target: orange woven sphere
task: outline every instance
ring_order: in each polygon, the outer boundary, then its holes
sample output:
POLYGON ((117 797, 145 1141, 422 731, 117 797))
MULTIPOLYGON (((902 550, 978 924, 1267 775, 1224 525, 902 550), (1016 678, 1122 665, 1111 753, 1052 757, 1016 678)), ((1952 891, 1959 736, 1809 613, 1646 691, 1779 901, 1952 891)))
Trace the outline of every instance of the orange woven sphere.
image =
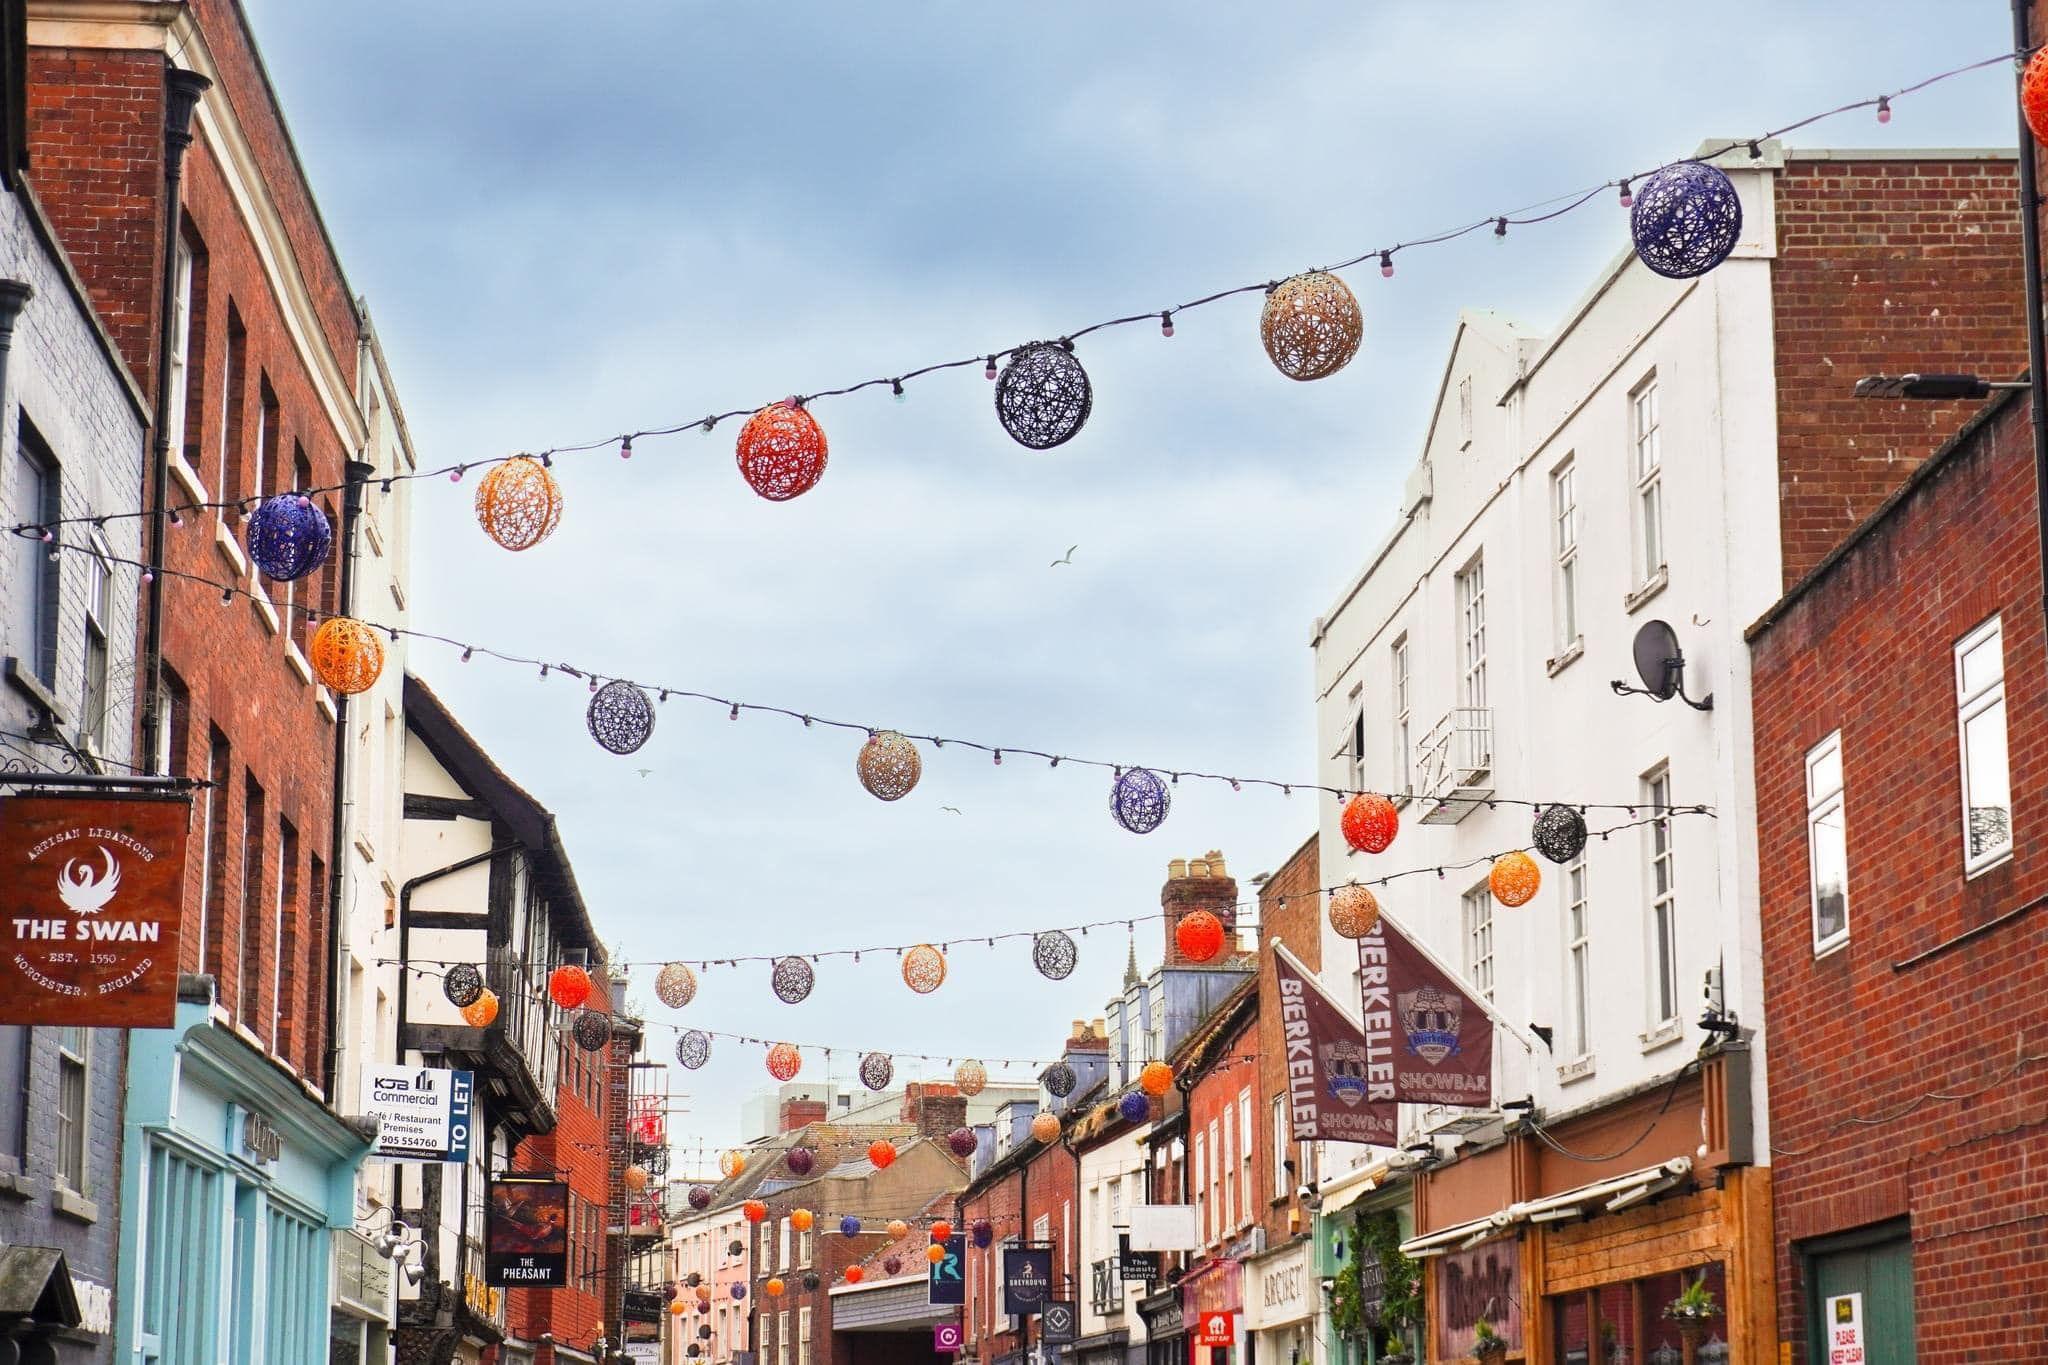
POLYGON ((1343 837, 1352 849, 1376 854, 1382 852, 1393 842, 1399 827, 1399 812, 1387 797, 1376 793, 1360 793, 1345 805, 1340 822, 1343 837))
POLYGON ((931 1240, 935 1243, 943 1243, 949 1239, 953 1230, 951 1224, 943 1219, 934 1222, 930 1230, 931 1240))
POLYGON ((947 973, 946 959, 938 949, 927 943, 912 948, 905 954, 902 965, 902 976, 906 985, 916 993, 929 995, 943 984, 947 973))
POLYGON ((779 1277, 771 1277, 764 1283, 764 1290, 769 1298, 781 1298, 785 1292, 786 1286, 784 1280, 779 1277))
POLYGON ((955 1070, 955 1086, 961 1095, 971 1098, 981 1093, 986 1087, 988 1079, 985 1067, 978 1061, 968 1060, 960 1063, 955 1070))
POLYGON ((878 1140, 870 1145, 867 1153, 869 1161, 878 1169, 884 1169, 896 1161, 897 1153, 894 1144, 886 1140, 878 1140))
POLYGON ((946 1247, 935 1243, 927 1249, 927 1258, 930 1263, 935 1265, 944 1261, 948 1253, 946 1247))
POLYGON ((462 1017, 471 1027, 482 1028, 489 1027, 499 1015, 499 1001, 494 992, 485 989, 475 1000, 461 1010, 462 1017))
POLYGON ((790 1213, 790 1220, 792 1228, 799 1232, 808 1231, 814 1226, 815 1214, 807 1208, 797 1208, 790 1213))
POLYGON ((1534 897, 1540 885, 1541 875, 1538 864, 1525 853, 1516 851, 1504 855, 1495 861, 1489 873, 1489 887, 1495 899, 1505 906, 1512 908, 1524 905, 1534 897))
POLYGON ((859 1265, 848 1266, 844 1273, 846 1281, 851 1284, 857 1284, 861 1282, 864 1276, 864 1268, 859 1265))
POLYGON ((671 1302, 668 1306, 668 1312, 673 1316, 681 1316, 686 1310, 686 1305, 680 1300, 671 1302))
POLYGON ((758 1224, 765 1220, 767 1213, 767 1208, 764 1202, 757 1200, 749 1200, 744 1202, 742 1208, 743 1214, 748 1222, 758 1224))
POLYGON ((789 1081, 797 1075, 801 1067, 801 1052, 795 1045, 788 1043, 777 1043, 768 1050, 766 1063, 769 1073, 780 1081, 789 1081))
POLYGON ((1310 271, 1283 281, 1268 294, 1261 316, 1261 337, 1272 363, 1287 377, 1305 382, 1326 377, 1343 368, 1355 356, 1362 337, 1362 315, 1356 297, 1343 281, 1323 271, 1310 271))
POLYGON ((354 695, 366 691, 378 681, 384 662, 384 648, 374 628, 353 618, 329 617, 318 626, 309 645, 308 658, 313 671, 323 684, 339 694, 354 695))
POLYGON ((696 1291, 696 1296, 700 1304, 708 1304, 712 1296, 711 1290, 709 1286, 699 1286, 696 1291))
POLYGON ((1222 951, 1225 937, 1224 925, 1216 915, 1206 910, 1196 910, 1180 917, 1175 926, 1175 942, 1181 954, 1189 961, 1199 963, 1210 961, 1222 951))
POLYGON ((2020 96, 2023 114, 2033 135, 2037 140, 2048 142, 2048 47, 2034 53, 2025 67, 2021 85, 2020 96))
POLYGON ((910 1227, 906 1221, 900 1219, 890 1220, 886 1226, 889 1237, 893 1240, 899 1240, 908 1235, 910 1227))
POLYGON ((1344 886, 1331 894, 1328 916, 1332 929, 1341 936, 1350 939, 1360 939, 1372 933, 1378 926, 1380 919, 1380 909, 1372 892, 1361 886, 1344 886))
POLYGON ((1164 1063, 1155 1061, 1147 1064, 1141 1071, 1139 1081, 1141 1089, 1150 1096, 1157 1097, 1165 1095, 1172 1086, 1174 1077, 1171 1067, 1164 1063))
POLYGON ((728 1179, 734 1178, 743 1172, 747 1163, 746 1157, 738 1150, 728 1150, 720 1157, 720 1169, 723 1176, 728 1179))
POLYGON ((1033 1118, 1031 1125, 1031 1133, 1034 1139, 1042 1144, 1050 1144, 1058 1139, 1061 1129, 1060 1119, 1050 1112, 1041 1112, 1033 1118))
POLYGON ((649 1172, 642 1166, 632 1165, 625 1168, 621 1174, 622 1183, 628 1190, 636 1193, 645 1190, 649 1182, 649 1172))
POLYGON ((784 401, 760 409, 744 424, 737 442, 737 463, 743 476, 758 495, 773 502, 791 499, 809 490, 819 481, 827 463, 828 443, 821 427, 806 409, 784 401))
POLYGON ((480 526, 499 546, 516 552, 531 548, 547 538, 559 525, 563 504, 561 490, 550 470, 532 456, 519 455, 496 466, 479 482, 475 499, 475 512, 480 526))
POLYGON ((582 966, 566 965, 552 970, 548 980, 548 988, 550 996, 556 1004, 565 1009, 574 1009, 582 1005, 591 995, 592 984, 589 975, 582 966))

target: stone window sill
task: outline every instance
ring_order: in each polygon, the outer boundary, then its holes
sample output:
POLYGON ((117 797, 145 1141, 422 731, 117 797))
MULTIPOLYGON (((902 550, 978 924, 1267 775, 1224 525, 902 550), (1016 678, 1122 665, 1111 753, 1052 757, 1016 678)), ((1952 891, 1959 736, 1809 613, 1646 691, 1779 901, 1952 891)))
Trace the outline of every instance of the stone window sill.
POLYGON ((1591 1078, 1596 1074, 1595 1059, 1593 1055, 1588 1054, 1574 1060, 1558 1064, 1556 1068, 1557 1079, 1560 1085, 1568 1085, 1591 1078))
POLYGON ((338 713, 336 705, 331 694, 327 688, 323 686, 316 691, 316 707, 328 722, 335 722, 338 718, 338 713))
POLYGON ((169 472, 191 503, 202 504, 211 500, 201 477, 182 454, 173 452, 170 459, 169 472))
POLYGON ((1669 578, 1668 566, 1661 566, 1644 583, 1626 596, 1624 600, 1625 614, 1633 614, 1663 591, 1668 584, 1669 578))
POLYGON ((99 1213, 96 1203, 66 1186, 59 1184, 53 1190, 53 1208, 58 1215, 82 1223, 90 1224, 98 1221, 99 1213))
POLYGON ((312 673, 308 662, 296 642, 287 637, 285 643, 285 655, 293 671, 301 678, 302 682, 310 684, 312 680, 312 673))
POLYGON ((25 1201, 33 1199, 36 1193, 36 1183, 32 1177, 17 1171, 0 1171, 0 1196, 25 1201))
POLYGON ((61 703, 42 681, 18 657, 8 656, 0 666, 10 684, 48 714, 60 729, 68 725, 68 718, 61 703))
POLYGON ((1571 664, 1584 655, 1584 643, 1583 636, 1578 636, 1555 657, 1546 661, 1547 676, 1554 678, 1571 664))
POLYGON ((248 562, 242 548, 226 525, 226 509, 223 509, 221 519, 215 521, 213 528, 214 543, 216 550, 230 567, 238 580, 248 573, 248 562))
POLYGON ((251 604, 271 634, 279 634, 281 626, 279 613, 269 597, 266 589, 259 585, 251 587, 251 604))
POLYGON ((1683 1022, 1675 1018, 1666 1021, 1639 1035, 1642 1051, 1646 1054, 1657 1050, 1678 1041, 1683 1035, 1683 1022))

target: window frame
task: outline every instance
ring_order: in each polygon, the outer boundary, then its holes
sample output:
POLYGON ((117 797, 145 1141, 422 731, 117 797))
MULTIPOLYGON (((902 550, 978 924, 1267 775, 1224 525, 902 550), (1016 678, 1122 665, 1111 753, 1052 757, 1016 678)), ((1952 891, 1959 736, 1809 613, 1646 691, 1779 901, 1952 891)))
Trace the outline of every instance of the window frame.
POLYGON ((1566 1020, 1571 1032, 1570 1060, 1582 1060, 1592 1055, 1592 1012, 1590 1001, 1592 979, 1589 880, 1585 849, 1581 850, 1563 869, 1563 935, 1565 951, 1566 1020))
POLYGON ((1391 644, 1389 658, 1391 676, 1390 695, 1393 719, 1392 733, 1396 752, 1394 770, 1399 780, 1400 789, 1404 794, 1413 790, 1412 739, 1411 653, 1408 633, 1403 631, 1391 644))
POLYGON ((90 1182, 91 1074, 92 1030, 82 1027, 65 1026, 55 1029, 59 1078, 56 1111, 58 1129, 52 1176, 59 1187, 81 1196, 87 1195, 90 1182), (77 1115, 70 1113, 70 1080, 76 1076, 77 1115))
POLYGON ((1466 984, 1489 1003, 1495 1002, 1497 946, 1495 942, 1493 909, 1494 901, 1489 883, 1481 881, 1461 895, 1461 930, 1466 984))
POLYGON ((1355 791, 1364 791, 1366 781, 1365 740, 1366 723, 1364 703, 1361 697, 1354 706, 1349 736, 1349 787, 1355 791))
POLYGON ((1657 371, 1652 370, 1628 392, 1629 467, 1632 495, 1636 588, 1647 587, 1660 573, 1668 570, 1668 548, 1662 491, 1661 430, 1661 404, 1657 371))
POLYGON ((1841 729, 1837 729, 1807 751, 1803 762, 1806 811, 1811 926, 1814 957, 1820 957, 1846 944, 1850 935, 1845 796, 1846 782, 1841 729), (1820 867, 1816 830, 1832 816, 1842 836, 1841 895, 1841 925, 1831 933, 1822 934, 1820 867), (1833 786, 1817 790, 1815 772, 1832 756, 1834 772, 1833 786))
POLYGON ((1957 731, 1960 786, 1959 805, 1964 872, 1966 880, 2007 860, 2014 854, 2013 805, 2008 804, 2006 836, 2002 844, 1986 852, 1973 854, 1971 847, 1971 772, 1968 730, 1970 722, 1997 709, 2005 714, 2007 729, 2003 755, 2007 800, 2012 803, 2010 714, 2007 702, 2003 644, 2002 615, 1994 615, 1963 636, 1953 647, 1953 664, 1957 688, 1957 731), (1994 641, 1998 652, 1997 678, 1973 691, 1966 685, 1965 657, 1994 641))
POLYGON ((1576 464, 1574 456, 1568 455, 1552 471, 1550 483, 1550 519, 1552 527, 1553 587, 1553 620, 1555 648, 1560 655, 1581 642, 1583 638, 1578 616, 1577 569, 1579 510, 1576 494, 1576 464))
POLYGON ((188 389, 191 371, 191 330, 196 254, 190 240, 181 231, 175 244, 171 326, 172 334, 167 391, 168 402, 163 429, 170 434, 172 451, 178 460, 183 460, 186 448, 185 438, 189 403, 188 389))
MULTIPOLYGON (((24 560, 35 577, 27 593, 29 639, 19 642, 29 653, 20 661, 28 673, 52 694, 58 685, 60 650, 61 571, 55 546, 45 547, 32 537, 22 537, 24 560)), ((63 518, 63 467, 52 449, 23 415, 18 421, 16 458, 19 464, 18 478, 33 479, 33 508, 17 505, 17 514, 25 520, 53 526, 63 518)))
MULTIPOLYGON (((112 576, 113 551, 105 534, 96 527, 89 532, 85 590, 83 594, 82 652, 80 690, 81 713, 78 719, 79 735, 90 753, 105 754, 108 714, 112 706, 111 644, 113 607, 112 576)), ((160 707, 159 731, 168 733, 168 717, 160 707)))
POLYGON ((1486 709, 1488 705, 1487 674, 1487 637, 1485 560, 1482 552, 1474 555, 1454 577, 1459 637, 1459 705, 1467 709, 1486 709))
POLYGON ((1646 1005, 1658 1000, 1660 993, 1666 997, 1660 1002, 1661 1014, 1653 1013, 1647 1022, 1651 1030, 1678 1021, 1680 1013, 1677 954, 1675 839, 1668 813, 1672 800, 1672 779, 1667 761, 1646 772, 1641 779, 1645 805, 1651 809, 1652 817, 1645 825, 1645 948, 1648 956, 1646 982, 1653 988, 1645 992, 1646 1005), (1662 869, 1664 890, 1658 891, 1658 872, 1662 869))

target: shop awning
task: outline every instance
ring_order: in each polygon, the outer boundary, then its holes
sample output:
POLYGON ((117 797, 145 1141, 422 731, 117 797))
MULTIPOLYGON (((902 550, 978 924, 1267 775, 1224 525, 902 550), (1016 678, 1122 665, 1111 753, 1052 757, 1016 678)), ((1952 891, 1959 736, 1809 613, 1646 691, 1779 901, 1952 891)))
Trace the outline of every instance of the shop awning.
POLYGON ((1389 1162, 1381 1161, 1352 1172, 1323 1188, 1319 1213, 1325 1217, 1333 1217, 1361 1199, 1383 1188, 1396 1170, 1389 1162))
POLYGON ((1683 1180, 1692 1171, 1691 1157, 1677 1157, 1662 1163, 1534 1201, 1519 1202, 1489 1215, 1408 1240, 1399 1249, 1412 1259, 1437 1255, 1505 1233, 1522 1223, 1560 1221, 1590 1212, 1596 1203, 1602 1206, 1631 1203, 1650 1196, 1683 1180))

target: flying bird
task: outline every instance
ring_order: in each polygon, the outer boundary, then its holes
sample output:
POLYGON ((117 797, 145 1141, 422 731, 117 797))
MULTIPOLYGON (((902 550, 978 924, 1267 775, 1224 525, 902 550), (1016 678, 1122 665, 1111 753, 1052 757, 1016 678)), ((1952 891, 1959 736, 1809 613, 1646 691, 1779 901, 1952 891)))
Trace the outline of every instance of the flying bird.
POLYGON ((1049 567, 1057 567, 1064 564, 1071 565, 1073 555, 1078 548, 1077 544, 1070 547, 1065 556, 1060 559, 1053 561, 1049 567))
POLYGON ((640 768, 635 770, 642 779, 643 779, 651 774, 652 770, 645 768, 640 768))
POLYGON ((953 806, 947 805, 941 807, 942 811, 949 812, 957 815, 962 814, 961 810, 953 806))

